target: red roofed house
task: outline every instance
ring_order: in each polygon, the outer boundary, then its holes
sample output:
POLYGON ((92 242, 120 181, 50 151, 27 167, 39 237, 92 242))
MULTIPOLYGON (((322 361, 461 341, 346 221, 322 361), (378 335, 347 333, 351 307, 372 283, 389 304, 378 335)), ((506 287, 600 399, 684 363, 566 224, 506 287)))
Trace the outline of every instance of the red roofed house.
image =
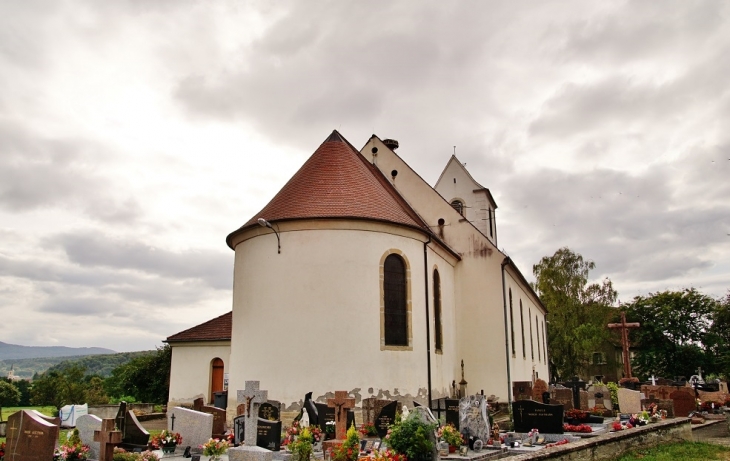
POLYGON ((372 136, 359 152, 335 130, 263 209, 225 239, 234 254, 233 312, 167 338, 174 349, 169 404, 188 402, 200 394, 212 400, 212 394, 223 387, 223 372, 229 376, 228 415, 234 416, 237 392, 247 380, 258 380, 271 398, 282 402, 283 411, 297 411, 306 392, 321 401, 336 390, 346 390, 358 400, 369 397, 396 398, 411 406, 413 401, 423 403, 453 394, 453 384, 462 381, 462 359, 469 393, 494 394, 506 402, 511 396, 511 382, 548 378, 545 309, 511 259, 498 250, 494 200, 489 190, 478 184, 453 155, 435 186, 431 187, 396 154, 397 142, 372 136))

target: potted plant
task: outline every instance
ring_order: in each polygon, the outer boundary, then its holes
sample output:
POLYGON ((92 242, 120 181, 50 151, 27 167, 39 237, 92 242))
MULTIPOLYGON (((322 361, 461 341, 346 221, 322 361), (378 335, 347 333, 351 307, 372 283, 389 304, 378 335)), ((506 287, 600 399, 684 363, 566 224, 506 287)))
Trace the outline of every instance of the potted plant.
POLYGON ((154 449, 161 449, 165 453, 169 454, 175 452, 176 447, 182 443, 182 438, 179 433, 163 430, 157 435, 152 437, 150 443, 154 449))
POLYGON ((368 422, 362 424, 359 430, 360 434, 364 437, 376 437, 379 435, 375 426, 372 422, 368 422))
POLYGON ((210 461, 220 461, 222 455, 228 450, 229 444, 226 440, 212 439, 212 438, 207 442, 199 447, 203 449, 203 454, 206 456, 210 456, 210 461))
POLYGON ((311 433, 308 428, 304 427, 299 433, 295 440, 294 440, 287 445, 289 450, 292 452, 294 461, 309 461, 313 451, 313 445, 312 447, 313 438, 311 433))
POLYGON ((402 420, 396 415, 396 422, 389 428, 388 433, 385 438, 385 443, 398 454, 405 455, 409 461, 426 461, 432 459, 434 446, 431 437, 437 425, 424 422, 417 413, 413 412, 406 419, 402 420))
POLYGON ((74 429, 66 442, 55 450, 53 459, 56 461, 84 461, 88 459, 89 453, 89 446, 83 445, 80 438, 78 429, 74 429))
POLYGON ((451 423, 438 428, 436 435, 440 439, 449 444, 449 452, 454 453, 458 447, 462 445, 463 441, 463 437, 455 427, 451 423))

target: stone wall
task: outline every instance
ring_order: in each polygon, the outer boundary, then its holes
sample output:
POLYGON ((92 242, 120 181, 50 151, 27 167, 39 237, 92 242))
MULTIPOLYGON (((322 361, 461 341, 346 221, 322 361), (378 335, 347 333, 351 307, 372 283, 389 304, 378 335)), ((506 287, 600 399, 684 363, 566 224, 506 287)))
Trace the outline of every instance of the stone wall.
MULTIPOLYGON (((103 419, 107 418, 115 418, 119 410, 119 404, 112 404, 108 405, 88 405, 88 414, 91 414, 103 419)), ((127 404, 128 411, 133 411, 137 414, 146 414, 153 413, 154 409, 154 404, 140 403, 127 404)))
POLYGON ((545 449, 538 452, 510 457, 510 461, 542 460, 591 461, 612 460, 632 449, 649 447, 672 441, 693 441, 692 429, 689 418, 674 418, 645 426, 599 436, 560 446, 545 449))

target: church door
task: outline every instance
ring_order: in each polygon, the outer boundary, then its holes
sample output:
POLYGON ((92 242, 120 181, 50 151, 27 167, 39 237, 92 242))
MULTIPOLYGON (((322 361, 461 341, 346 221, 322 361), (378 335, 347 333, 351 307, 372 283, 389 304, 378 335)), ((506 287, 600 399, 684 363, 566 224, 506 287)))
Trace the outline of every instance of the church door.
POLYGON ((224 371, 224 362, 219 358, 214 358, 211 363, 211 387, 210 402, 213 403, 214 401, 214 393, 223 391, 224 371))

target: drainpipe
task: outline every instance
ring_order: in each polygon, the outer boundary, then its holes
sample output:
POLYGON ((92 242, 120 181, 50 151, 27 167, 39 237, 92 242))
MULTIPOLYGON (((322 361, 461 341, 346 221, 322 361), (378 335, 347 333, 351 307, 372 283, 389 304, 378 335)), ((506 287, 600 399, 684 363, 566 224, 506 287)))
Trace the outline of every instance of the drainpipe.
POLYGON ((428 241, 424 242, 423 248, 424 256, 424 275, 425 297, 426 336, 427 346, 427 367, 428 402, 427 404, 430 409, 432 398, 432 392, 431 367, 430 334, 429 302, 428 277, 427 246, 431 241, 431 236, 429 233, 428 241))
POLYGON ((511 399, 512 401, 511 386, 511 381, 509 343, 509 336, 507 314, 507 303, 505 283, 505 266, 509 264, 512 260, 508 257, 506 257, 501 264, 501 268, 503 299, 504 325, 505 331, 505 350, 507 370, 508 402, 508 407, 510 415, 512 419, 511 399))

